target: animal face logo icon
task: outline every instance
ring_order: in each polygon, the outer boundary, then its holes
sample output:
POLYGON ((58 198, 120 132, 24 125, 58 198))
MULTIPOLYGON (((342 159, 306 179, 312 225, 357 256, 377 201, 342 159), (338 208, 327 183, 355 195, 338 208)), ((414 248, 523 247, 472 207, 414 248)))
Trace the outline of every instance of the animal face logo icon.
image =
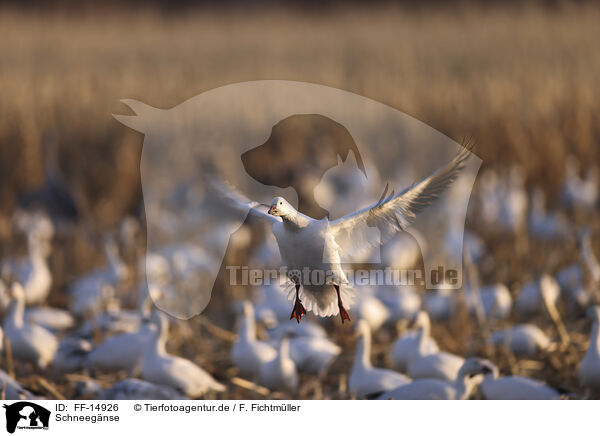
POLYGON ((51 412, 43 407, 31 402, 23 401, 7 405, 2 405, 5 409, 6 423, 6 429, 8 433, 14 433, 16 429, 48 429, 51 412))
MULTIPOLYGON (((379 247, 388 239, 387 230, 399 227, 419 241, 424 265, 424 285, 428 288, 438 287, 442 281, 431 279, 440 271, 459 271, 452 286, 461 287, 462 249, 449 251, 444 245, 448 232, 453 231, 453 241, 462 240, 464 222, 471 189, 481 162, 476 156, 458 155, 462 147, 434 129, 388 106, 342 90, 307 83, 283 81, 256 81, 230 85, 203 93, 170 109, 157 109, 135 100, 122 100, 136 115, 114 115, 117 120, 144 135, 140 169, 147 228, 146 276, 149 287, 162 289, 158 306, 172 316, 188 318, 202 312, 209 302, 214 284, 226 281, 227 252, 232 246, 245 248, 256 239, 258 216, 275 221, 284 221, 298 213, 321 223, 314 227, 324 236, 334 226, 337 234, 311 247, 311 257, 319 264, 349 265, 380 262, 379 247), (445 189, 434 192, 435 202, 427 197, 427 208, 405 207, 396 200, 394 213, 386 212, 390 200, 453 160, 453 156, 461 157, 455 168, 450 168, 448 180, 436 179, 445 189), (350 227, 333 222, 357 213, 350 227), (286 206, 271 203, 279 197, 285 200, 286 206), (406 213, 410 220, 398 219, 398 212, 406 213), (162 267, 159 258, 169 264, 162 267)), ((308 240, 298 236, 298 240, 288 239, 282 242, 293 247, 308 240)), ((291 252, 281 260, 289 265, 295 263, 291 252)))

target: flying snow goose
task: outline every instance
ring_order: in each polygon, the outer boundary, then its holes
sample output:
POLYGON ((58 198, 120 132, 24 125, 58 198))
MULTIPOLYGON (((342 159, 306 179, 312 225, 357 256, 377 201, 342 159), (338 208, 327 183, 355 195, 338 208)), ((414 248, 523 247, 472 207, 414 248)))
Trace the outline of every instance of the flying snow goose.
POLYGON ((416 380, 380 395, 377 399, 410 400, 465 400, 469 398, 482 379, 479 375, 486 374, 491 371, 490 364, 487 360, 476 358, 468 358, 461 367, 454 382, 444 381, 437 379, 422 379, 416 380))
POLYGON ((260 369, 265 363, 274 359, 277 355, 277 352, 270 344, 256 340, 256 328, 254 314, 254 308, 250 302, 246 301, 242 305, 242 315, 239 321, 239 328, 237 338, 231 350, 231 358, 233 363, 239 370, 243 376, 254 379, 260 376, 260 369))
POLYGON ((533 356, 540 351, 551 349, 553 344, 548 336, 538 327, 532 324, 519 324, 501 331, 494 332, 491 337, 492 343, 496 346, 504 346, 514 354, 520 356, 533 356))
POLYGON ((416 215, 430 204, 455 180, 465 164, 470 152, 469 148, 462 148, 453 159, 428 177, 397 194, 392 191, 389 195, 387 185, 377 203, 333 221, 326 219, 316 220, 297 211, 288 201, 281 197, 275 197, 266 213, 259 203, 250 200, 223 181, 215 182, 220 178, 215 174, 207 181, 231 207, 247 211, 270 222, 278 244, 283 264, 287 269, 289 277, 295 288, 295 301, 291 317, 299 322, 307 310, 324 317, 340 314, 342 322, 350 319, 343 302, 352 299, 352 292, 345 286, 348 282, 341 264, 341 255, 351 253, 384 243, 398 232, 404 229, 415 219, 416 215), (376 241, 372 240, 373 226, 379 227, 381 236, 376 241), (316 274, 318 282, 312 283, 312 271, 327 272, 324 282, 322 274, 316 274))
POLYGON ((560 395, 557 391, 541 382, 527 377, 515 376, 499 377, 499 372, 497 367, 491 364, 491 372, 486 375, 480 386, 484 398, 488 400, 545 400, 560 399, 560 395))
POLYGON ((285 390, 291 392, 296 392, 298 385, 298 375, 295 363, 290 356, 290 342, 289 337, 285 336, 281 341, 278 348, 278 352, 275 358, 270 361, 263 364, 260 369, 260 383, 271 390, 285 390))
POLYGON ((4 322, 4 331, 6 336, 10 343, 13 356, 17 359, 34 363, 41 368, 46 368, 53 360, 59 345, 57 338, 47 330, 42 327, 32 324, 24 323, 24 316, 25 294, 22 286, 18 283, 14 283, 11 289, 13 299, 10 306, 8 315, 4 322))
POLYGON ((189 360, 177 356, 169 355, 166 351, 166 342, 168 338, 169 323, 166 315, 154 310, 151 319, 157 328, 153 337, 141 359, 141 378, 149 382, 174 388, 191 398, 196 398, 204 395, 211 391, 223 392, 227 388, 215 380, 210 374, 189 360))
POLYGON ((420 346, 423 348, 422 352, 424 355, 438 353, 439 349, 435 339, 430 336, 430 319, 426 311, 420 311, 417 315, 413 324, 415 329, 407 332, 395 340, 393 344, 390 356, 394 368, 403 372, 407 371, 408 363, 411 357, 418 355, 420 346))
POLYGON ((372 367, 370 356, 371 350, 371 332, 369 326, 364 320, 358 322, 357 329, 359 337, 354 363, 349 378, 349 388, 350 392, 360 398, 362 398, 379 393, 392 390, 411 381, 404 375, 389 369, 372 367))
POLYGON ((584 357, 579 366, 579 377, 584 386, 595 391, 600 391, 600 306, 589 307, 587 312, 588 316, 593 320, 593 324, 588 348, 584 357))

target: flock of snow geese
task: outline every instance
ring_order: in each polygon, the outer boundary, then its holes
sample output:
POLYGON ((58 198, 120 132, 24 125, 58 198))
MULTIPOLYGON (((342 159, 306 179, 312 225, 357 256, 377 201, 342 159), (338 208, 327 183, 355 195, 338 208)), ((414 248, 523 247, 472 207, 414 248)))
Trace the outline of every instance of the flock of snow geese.
MULTIPOLYGON (((540 276, 512 290, 504 284, 482 284, 477 269, 491 258, 483 239, 470 229, 465 232, 466 283, 462 291, 449 290, 421 291, 411 287, 365 286, 357 289, 354 302, 344 308, 340 296, 332 291, 322 303, 315 292, 314 313, 335 316, 346 310, 352 322, 334 327, 357 340, 354 351, 338 344, 328 328, 333 322, 308 313, 301 323, 290 319, 290 307, 308 293, 287 295, 275 285, 263 286, 249 292, 250 298, 231 302, 231 310, 236 316, 235 333, 227 332, 231 345, 229 356, 233 377, 212 375, 191 360, 168 352, 170 323, 176 322, 152 306, 162 291, 138 283, 136 308, 124 308, 118 290, 136 267, 121 260, 120 249, 124 242, 107 236, 104 241, 105 265, 77 278, 65 290, 70 305, 61 308, 48 305, 48 297, 53 287, 53 273, 49 266, 55 222, 42 212, 18 212, 14 222, 27 241, 27 256, 21 259, 3 258, 0 292, 2 367, 0 374, 2 399, 31 399, 42 395, 15 376, 26 370, 58 381, 64 374, 79 375, 77 389, 79 397, 102 399, 144 399, 225 398, 233 385, 244 386, 256 393, 281 392, 293 399, 308 381, 319 383, 343 367, 338 361, 354 353, 353 364, 339 380, 347 399, 548 399, 571 398, 572 394, 541 380, 518 375, 502 375, 497 365, 482 357, 457 355, 444 350, 432 333, 432 325, 454 318, 462 309, 480 325, 487 346, 503 349, 512 359, 530 358, 561 349, 571 339, 562 318, 567 314, 586 314, 590 321, 587 350, 579 365, 577 376, 585 398, 596 398, 600 392, 600 266, 592 245, 593 231, 575 227, 561 210, 547 211, 542 190, 526 191, 522 172, 515 167, 504 174, 490 170, 482 174, 472 207, 483 225, 519 239, 561 240, 576 236, 580 260, 540 276), (401 325, 396 338, 385 345, 385 367, 372 364, 376 333, 401 325), (110 387, 95 381, 95 374, 120 374, 110 387), (555 328, 555 336, 532 322, 547 317, 555 328)), ((574 160, 568 160, 560 205, 566 209, 593 214, 598 212, 600 183, 594 168, 582 178, 574 160)), ((406 267, 420 257, 420 248, 401 232, 383 248, 390 266, 406 267)), ((281 261, 274 238, 248 248, 255 263, 268 267, 281 261)), ((152 256, 172 267, 174 259, 185 257, 196 258, 203 248, 184 243, 152 256)), ((267 218, 280 223, 289 212, 279 197, 272 204, 267 218)))

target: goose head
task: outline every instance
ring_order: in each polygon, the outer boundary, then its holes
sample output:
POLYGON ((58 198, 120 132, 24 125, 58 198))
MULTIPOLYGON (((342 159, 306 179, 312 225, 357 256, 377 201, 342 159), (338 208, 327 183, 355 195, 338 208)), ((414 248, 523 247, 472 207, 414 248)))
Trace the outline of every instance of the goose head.
POLYGON ((282 218, 289 218, 295 215, 296 211, 293 206, 282 197, 275 197, 272 201, 270 207, 268 211, 269 215, 278 216, 282 218))
POLYGON ((458 375, 459 380, 464 378, 471 379, 478 375, 482 375, 493 374, 495 378, 498 373, 498 369, 493 363, 488 360, 479 358, 468 358, 464 363, 461 368, 458 375))

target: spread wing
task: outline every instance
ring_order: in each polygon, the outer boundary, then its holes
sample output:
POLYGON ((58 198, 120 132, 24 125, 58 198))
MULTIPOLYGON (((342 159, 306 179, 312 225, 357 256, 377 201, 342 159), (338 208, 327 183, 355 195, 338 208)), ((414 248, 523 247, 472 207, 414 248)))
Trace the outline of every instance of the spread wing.
POLYGON ((414 184, 397 194, 392 191, 389 195, 387 184, 379 201, 372 205, 334 221, 330 222, 330 231, 340 246, 360 250, 367 246, 376 246, 389 240, 395 233, 405 229, 415 219, 416 215, 432 203, 457 177, 464 166, 472 147, 467 145, 448 163, 423 180, 414 184), (373 227, 379 228, 381 238, 373 237, 373 227))
POLYGON ((226 213, 239 215, 241 213, 247 213, 262 220, 272 223, 281 221, 281 218, 271 215, 267 213, 268 206, 249 199, 231 184, 225 180, 216 172, 212 172, 205 177, 207 183, 213 194, 213 202, 211 202, 211 207, 218 207, 221 213, 226 213))

